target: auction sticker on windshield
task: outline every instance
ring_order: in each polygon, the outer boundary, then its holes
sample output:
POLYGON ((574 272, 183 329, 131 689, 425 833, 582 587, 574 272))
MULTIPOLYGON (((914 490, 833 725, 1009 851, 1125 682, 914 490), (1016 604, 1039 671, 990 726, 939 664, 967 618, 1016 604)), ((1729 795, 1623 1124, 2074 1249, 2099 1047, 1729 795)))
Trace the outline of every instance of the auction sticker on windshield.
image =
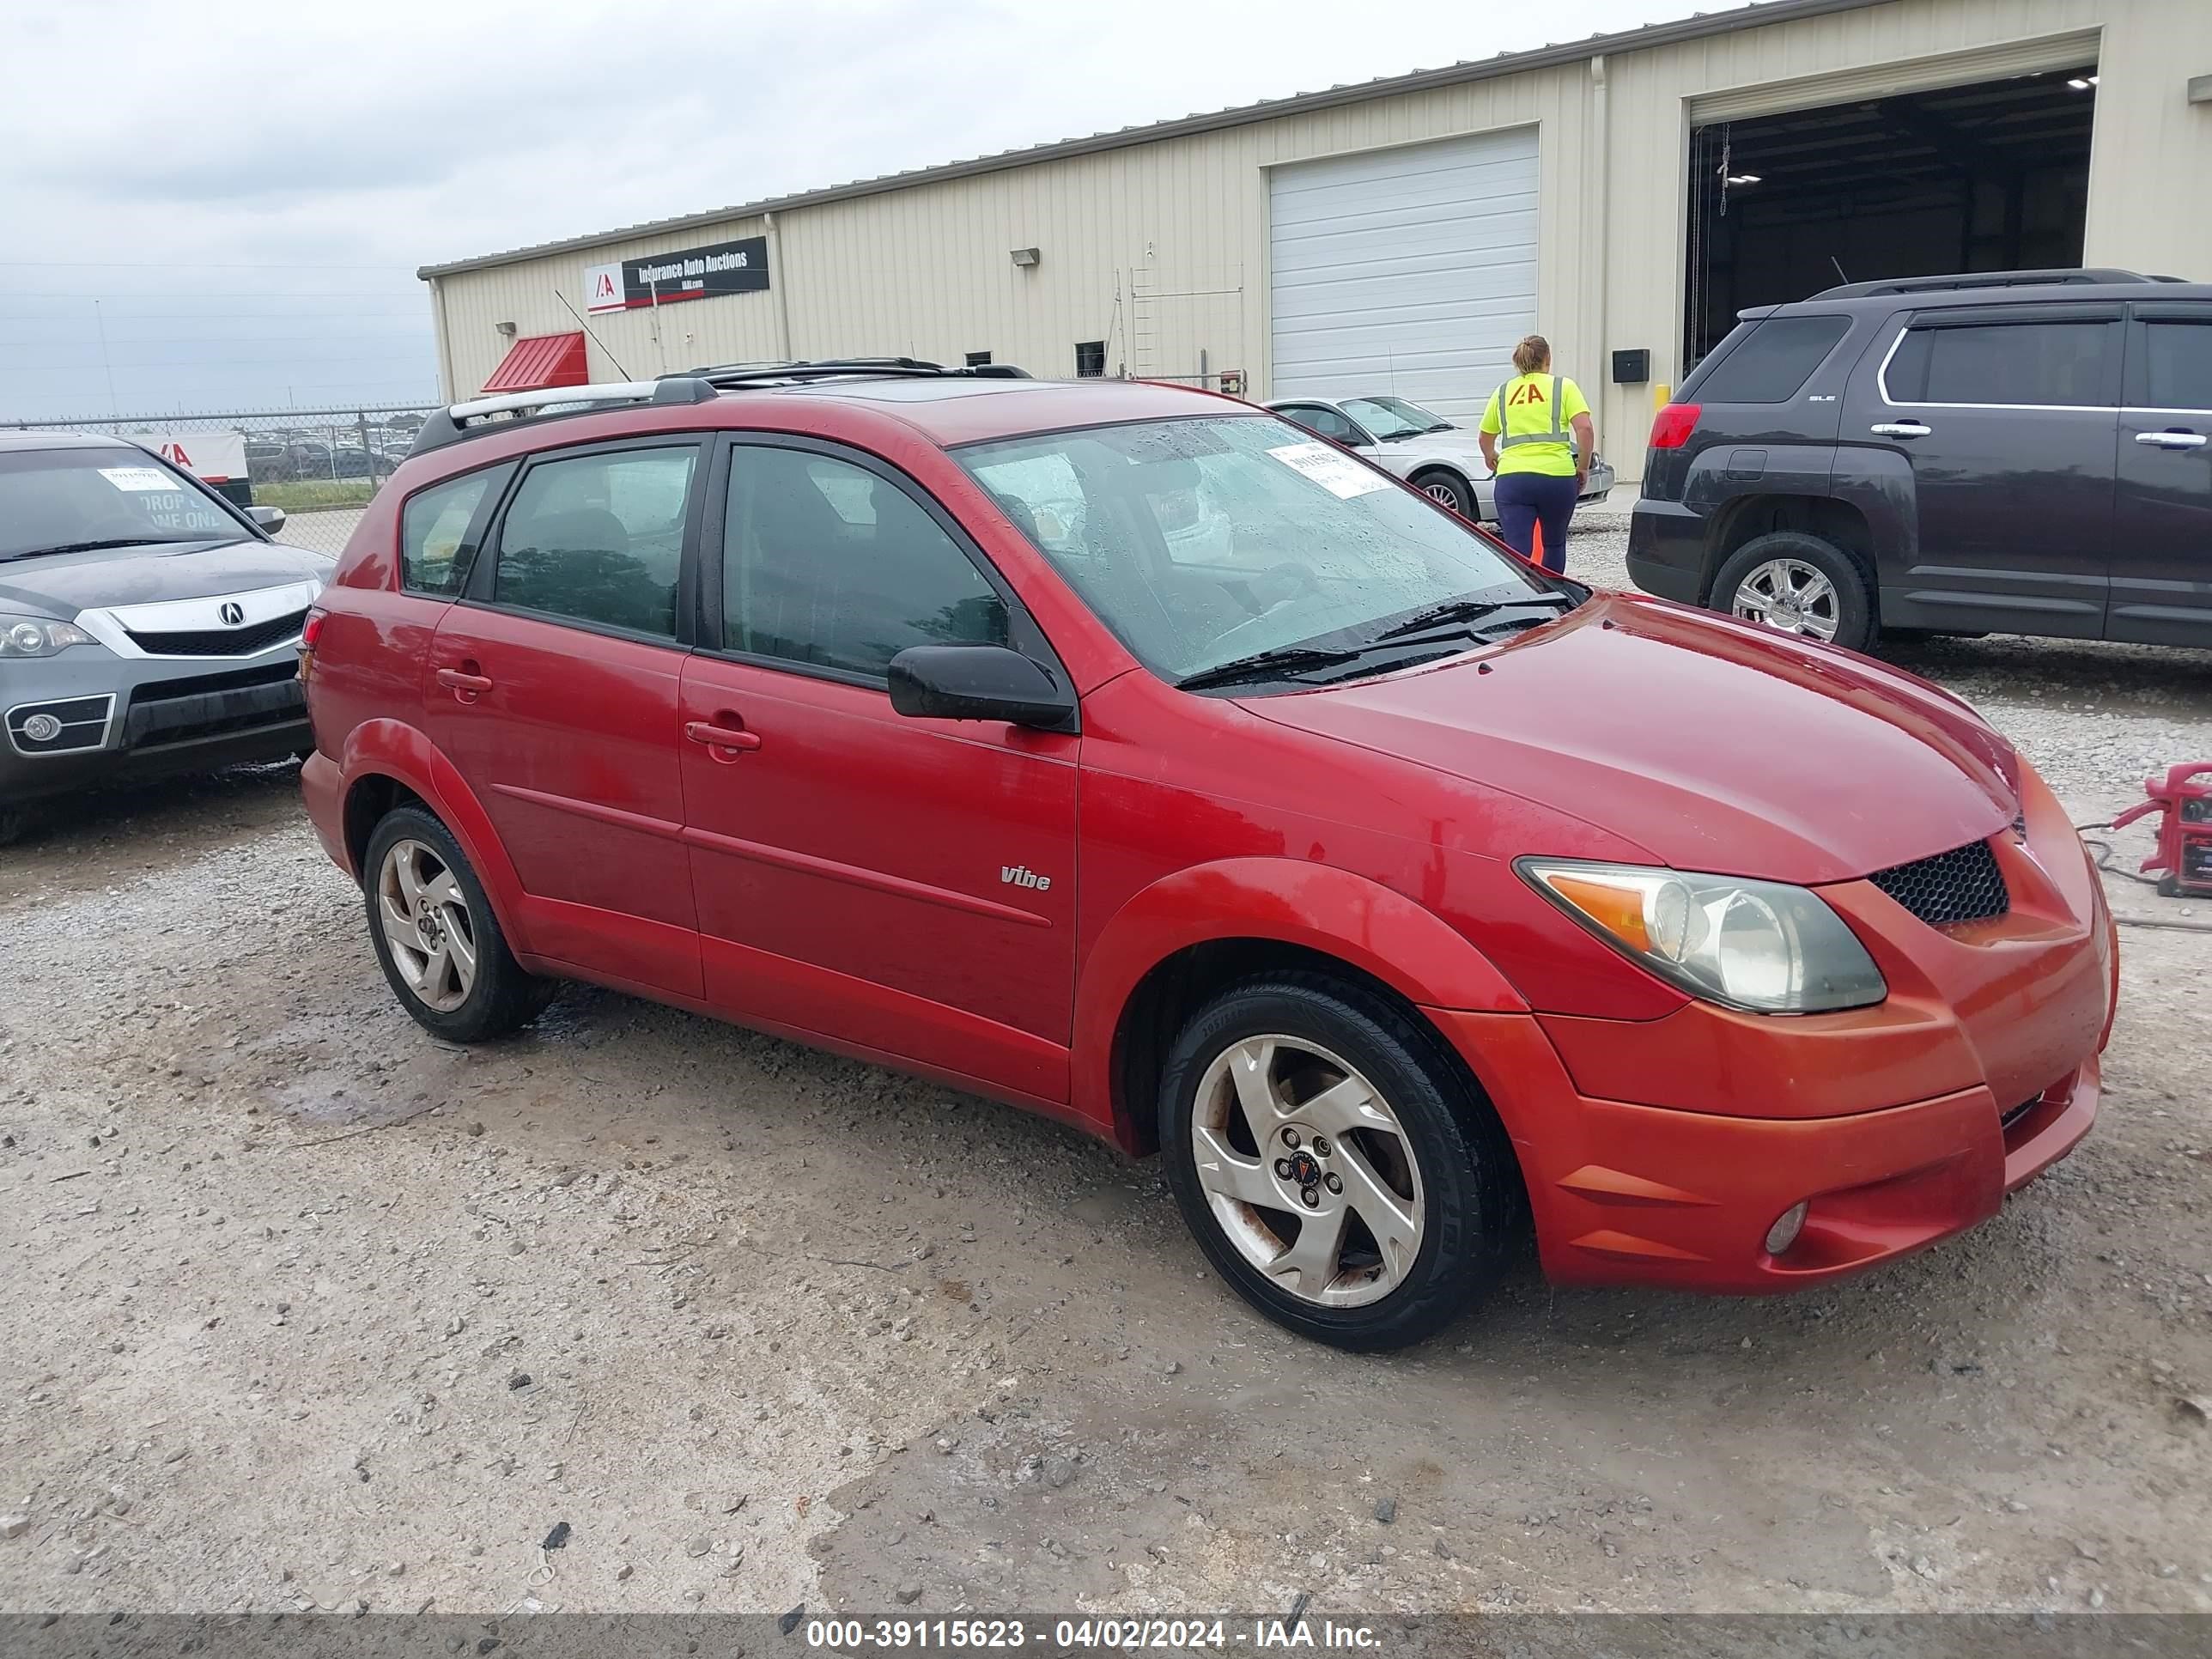
POLYGON ((1272 458, 1316 483, 1340 499, 1347 499, 1386 488, 1391 481, 1324 443, 1315 441, 1273 447, 1267 452, 1272 458))
POLYGON ((137 492, 173 492, 179 489, 179 482, 173 476, 157 467, 147 466, 127 466, 99 469, 100 475, 118 489, 137 492))

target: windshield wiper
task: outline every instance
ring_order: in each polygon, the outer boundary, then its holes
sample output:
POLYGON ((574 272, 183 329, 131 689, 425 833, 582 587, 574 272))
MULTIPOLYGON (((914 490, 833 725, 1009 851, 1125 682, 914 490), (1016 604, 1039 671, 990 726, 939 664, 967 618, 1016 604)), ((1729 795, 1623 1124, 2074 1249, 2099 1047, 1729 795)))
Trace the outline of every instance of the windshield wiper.
POLYGON ((1301 646, 1287 646, 1262 652, 1195 672, 1176 681, 1178 689, 1198 690, 1284 677, 1308 670, 1337 666, 1357 660, 1362 653, 1353 650, 1334 650, 1301 646))
POLYGON ((1508 601, 1452 600, 1430 608, 1376 635, 1376 642, 1396 641, 1428 629, 1450 623, 1469 623, 1500 611, 1525 605, 1564 602, 1571 607, 1577 602, 1571 595, 1555 592, 1545 592, 1508 601))
POLYGON ((131 537, 89 539, 29 549, 5 556, 7 560, 143 545, 175 544, 189 542, 222 539, 215 538, 131 537))

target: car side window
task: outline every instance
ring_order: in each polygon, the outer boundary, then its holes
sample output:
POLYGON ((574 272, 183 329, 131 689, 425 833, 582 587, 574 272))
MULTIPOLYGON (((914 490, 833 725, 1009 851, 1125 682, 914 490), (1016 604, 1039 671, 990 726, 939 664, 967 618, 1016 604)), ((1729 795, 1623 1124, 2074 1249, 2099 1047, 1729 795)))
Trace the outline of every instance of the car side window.
POLYGON ((817 453, 769 445, 739 444, 732 451, 724 547, 724 644, 732 650, 876 678, 884 677, 891 658, 910 645, 1009 642, 1009 615, 1004 600, 956 542, 907 491, 866 468, 817 453))
POLYGON ((2110 369, 2118 333, 2118 324, 2100 318, 2079 321, 2045 320, 1911 328, 1896 347, 1883 376, 1888 396, 1894 402, 2024 406, 2112 406, 2110 369))
POLYGON ((1336 410, 1320 405, 1294 405, 1279 411, 1296 424, 1319 435, 1348 446, 1365 442, 1364 435, 1350 419, 1336 410))
POLYGON ((462 591, 477 550, 468 535, 489 498, 512 471, 511 465, 501 465, 465 475, 416 493, 407 500, 402 509, 401 556, 403 586, 410 592, 453 598, 462 591))
POLYGON ((2156 410, 2212 410, 2212 316, 2201 320, 2149 319, 2143 324, 2142 407, 2156 410))
POLYGON ((633 632, 672 638, 676 632, 676 599, 687 505, 699 450, 687 444, 680 447, 622 449, 538 462, 526 474, 501 522, 493 598, 496 603, 633 632))

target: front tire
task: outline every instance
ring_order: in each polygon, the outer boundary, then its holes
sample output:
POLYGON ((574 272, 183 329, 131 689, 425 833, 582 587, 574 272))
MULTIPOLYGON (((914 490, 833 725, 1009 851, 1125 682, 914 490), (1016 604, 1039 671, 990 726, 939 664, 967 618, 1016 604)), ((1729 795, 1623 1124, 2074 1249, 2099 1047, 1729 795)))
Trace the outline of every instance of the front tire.
POLYGON ((1874 636, 1875 620, 1872 586, 1863 568, 1851 555, 1822 538, 1796 531, 1778 531, 1754 538, 1735 551, 1716 576, 1711 606, 1790 634, 1863 652, 1874 636))
POLYGON ((362 862, 365 906, 372 943, 388 981, 402 1006, 428 1030, 448 1041, 470 1044, 507 1034, 533 1019, 552 997, 556 983, 526 973, 514 958, 483 889, 459 843, 439 819, 419 807, 400 807, 386 815, 372 833, 362 862))
POLYGON ((1419 473, 1411 481, 1418 489, 1457 515, 1471 522, 1476 519, 1476 507, 1472 490, 1465 482, 1449 471, 1436 470, 1419 473))
POLYGON ((1383 1351, 1425 1340, 1456 1317, 1492 1285, 1522 1234, 1520 1178, 1501 1125, 1432 1029, 1376 992, 1320 975, 1292 974, 1253 981, 1224 992, 1193 1016, 1174 1043, 1161 1078, 1161 1144, 1170 1185, 1204 1253, 1230 1285, 1260 1311, 1302 1335, 1352 1351, 1383 1351))

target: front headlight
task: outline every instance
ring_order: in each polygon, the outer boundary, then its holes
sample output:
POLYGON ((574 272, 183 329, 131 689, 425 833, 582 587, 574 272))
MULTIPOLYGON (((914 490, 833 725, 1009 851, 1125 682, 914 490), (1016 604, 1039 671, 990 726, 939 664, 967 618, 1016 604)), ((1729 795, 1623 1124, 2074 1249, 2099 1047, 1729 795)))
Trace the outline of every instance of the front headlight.
POLYGON ((73 623, 39 617, 0 616, 0 659, 36 658, 52 655, 71 646, 93 643, 92 636, 73 623))
POLYGON ((1514 866, 1538 891, 1607 944, 1693 996, 1736 1009, 1761 1012, 1813 1012, 1851 1008, 1878 1002, 1887 995, 1886 981, 1861 943, 1832 909, 1813 891, 1789 884, 1621 865, 1524 857, 1514 866))

